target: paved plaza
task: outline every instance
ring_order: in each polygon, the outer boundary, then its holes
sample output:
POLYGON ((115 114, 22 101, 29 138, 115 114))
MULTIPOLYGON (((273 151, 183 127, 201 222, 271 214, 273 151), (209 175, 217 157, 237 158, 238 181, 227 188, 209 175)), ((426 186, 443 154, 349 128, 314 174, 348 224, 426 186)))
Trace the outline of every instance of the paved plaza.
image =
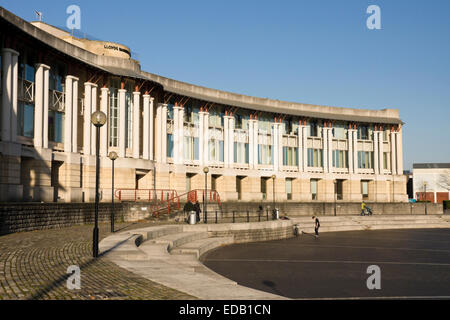
MULTIPOLYGON (((165 300, 196 299, 196 298, 140 277, 119 267, 112 262, 103 257, 92 259, 92 225, 85 225, 56 230, 45 230, 0 236, 0 300, 7 299, 29 299, 60 300, 79 299, 83 300, 110 299, 121 300, 126 299, 165 300), (70 265, 78 265, 81 269, 81 290, 68 290, 65 285, 69 275, 65 272, 70 265)), ((125 230, 148 226, 156 225, 156 223, 124 223, 116 225, 117 229, 125 230)), ((109 235, 109 224, 100 224, 100 240, 109 235)))
POLYGON ((311 233, 286 240, 232 245, 209 252, 203 258, 206 266, 241 285, 286 297, 297 299, 308 298, 433 298, 450 298, 450 229, 420 229, 408 230, 399 230, 358 231, 322 233, 317 240, 311 233), (368 290, 366 283, 371 274, 366 273, 369 265, 379 265, 381 273, 381 290, 368 290))

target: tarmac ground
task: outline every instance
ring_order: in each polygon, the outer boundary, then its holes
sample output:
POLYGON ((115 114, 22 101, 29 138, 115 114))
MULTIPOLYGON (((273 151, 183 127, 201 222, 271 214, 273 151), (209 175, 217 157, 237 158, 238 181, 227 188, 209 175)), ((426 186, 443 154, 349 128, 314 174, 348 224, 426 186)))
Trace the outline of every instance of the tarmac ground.
POLYGON ((450 299, 450 229, 402 229, 394 230, 336 232, 323 233, 316 239, 312 233, 302 234, 292 239, 265 242, 231 245, 211 251, 203 256, 202 260, 207 267, 241 285, 294 299, 450 299), (379 266, 379 272, 374 271, 371 266, 379 266), (380 288, 372 288, 378 283, 380 288))

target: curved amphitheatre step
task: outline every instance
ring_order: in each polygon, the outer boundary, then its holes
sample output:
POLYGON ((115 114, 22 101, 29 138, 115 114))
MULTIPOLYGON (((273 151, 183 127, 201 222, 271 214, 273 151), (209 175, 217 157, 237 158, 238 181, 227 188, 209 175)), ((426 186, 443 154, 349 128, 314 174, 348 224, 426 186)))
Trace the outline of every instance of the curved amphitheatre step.
POLYGON ((172 254, 190 254, 194 255, 198 259, 202 255, 208 251, 222 246, 234 243, 234 237, 215 237, 213 238, 209 238, 197 240, 188 243, 172 249, 170 252, 172 254))

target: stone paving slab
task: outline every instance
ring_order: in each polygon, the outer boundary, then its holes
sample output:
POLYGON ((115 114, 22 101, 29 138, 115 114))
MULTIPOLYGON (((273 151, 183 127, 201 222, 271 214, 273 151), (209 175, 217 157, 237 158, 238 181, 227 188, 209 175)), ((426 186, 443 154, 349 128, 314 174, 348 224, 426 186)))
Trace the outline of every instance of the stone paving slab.
MULTIPOLYGON (((135 300, 166 300, 197 299, 193 296, 149 280, 122 268, 102 256, 96 259, 92 258, 92 225, 70 227, 57 230, 44 230, 0 236, 0 300, 17 300, 21 299, 54 300, 66 299, 91 300, 97 299, 118 300, 130 299, 135 300), (67 290, 66 281, 69 276, 66 272, 69 265, 78 265, 81 269, 81 290, 67 290)), ((156 223, 123 223, 116 225, 117 229, 126 230, 154 226, 156 223)), ((110 235, 109 224, 100 224, 100 240, 110 235)), ((112 235, 117 240, 120 236, 112 235)))

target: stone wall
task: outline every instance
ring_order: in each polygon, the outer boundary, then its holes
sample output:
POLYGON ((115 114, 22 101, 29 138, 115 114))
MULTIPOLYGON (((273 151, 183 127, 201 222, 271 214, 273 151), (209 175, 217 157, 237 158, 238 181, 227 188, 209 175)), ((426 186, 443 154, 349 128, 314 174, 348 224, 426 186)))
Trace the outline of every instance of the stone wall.
MULTIPOLYGON (((46 229, 54 229, 86 224, 94 224, 95 207, 95 203, 16 203, 12 204, 0 204, 0 235, 12 233, 46 229)), ((138 221, 143 219, 148 216, 148 211, 149 207, 144 204, 137 206, 133 204, 123 203, 117 203, 115 206, 115 221, 138 221)), ((98 222, 110 222, 111 210, 113 206, 109 203, 100 203, 98 222)))

